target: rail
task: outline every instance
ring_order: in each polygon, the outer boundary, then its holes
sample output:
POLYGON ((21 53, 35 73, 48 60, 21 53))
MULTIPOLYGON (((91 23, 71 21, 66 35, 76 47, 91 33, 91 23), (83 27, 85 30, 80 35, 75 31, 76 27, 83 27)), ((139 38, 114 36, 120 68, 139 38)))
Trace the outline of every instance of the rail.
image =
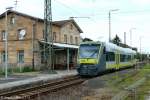
POLYGON ((22 89, 17 90, 4 93, 0 94, 0 98, 6 100, 29 100, 33 98, 35 98, 40 95, 43 94, 50 92, 55 92, 61 89, 62 89, 75 85, 79 84, 85 81, 86 80, 82 79, 78 76, 71 76, 73 77, 69 77, 65 78, 55 81, 47 83, 41 85, 28 88, 22 89))

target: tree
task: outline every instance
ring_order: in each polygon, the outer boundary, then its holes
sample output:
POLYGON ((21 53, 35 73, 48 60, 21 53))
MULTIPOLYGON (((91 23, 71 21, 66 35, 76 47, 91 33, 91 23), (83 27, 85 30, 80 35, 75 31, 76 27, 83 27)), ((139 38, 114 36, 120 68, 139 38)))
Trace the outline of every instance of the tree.
POLYGON ((118 36, 117 34, 111 41, 113 43, 119 45, 121 42, 121 40, 118 36))

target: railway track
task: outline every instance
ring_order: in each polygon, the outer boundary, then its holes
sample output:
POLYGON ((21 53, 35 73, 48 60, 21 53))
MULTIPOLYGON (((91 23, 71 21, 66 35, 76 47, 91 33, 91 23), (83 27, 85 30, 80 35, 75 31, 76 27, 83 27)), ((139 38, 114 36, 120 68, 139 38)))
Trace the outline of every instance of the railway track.
MULTIPOLYGON (((71 87, 71 86, 79 84, 85 81, 86 80, 88 79, 79 78, 81 77, 79 76, 72 76, 64 78, 58 80, 52 81, 51 82, 40 85, 27 88, 16 90, 8 92, 2 93, 0 95, 0 99, 3 100, 30 100, 35 98, 43 94, 51 92, 55 92, 61 89, 68 88, 66 87, 71 87)), ((122 82, 125 78, 126 80, 127 76, 122 79, 118 80, 120 82, 122 82)), ((131 75, 132 76, 133 76, 137 74, 137 72, 136 72, 131 75)), ((106 73, 105 74, 116 72, 114 71, 106 73)), ((118 70, 116 71, 120 72, 123 70, 118 70)))
POLYGON ((55 92, 61 89, 68 88, 66 87, 71 87, 71 86, 79 84, 85 81, 85 79, 83 79, 78 76, 74 76, 65 78, 52 82, 51 82, 37 86, 32 87, 28 88, 22 89, 17 90, 4 93, 0 94, 0 99, 5 100, 30 100, 35 98, 42 94, 48 93, 51 92, 55 92))

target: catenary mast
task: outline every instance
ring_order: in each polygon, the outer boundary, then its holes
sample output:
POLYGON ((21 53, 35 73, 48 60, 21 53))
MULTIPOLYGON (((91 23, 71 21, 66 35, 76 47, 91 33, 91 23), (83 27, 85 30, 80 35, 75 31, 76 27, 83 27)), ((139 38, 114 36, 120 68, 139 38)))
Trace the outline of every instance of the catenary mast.
POLYGON ((52 34, 52 13, 51 4, 51 0, 45 0, 44 3, 44 42, 45 40, 44 47, 44 59, 46 67, 50 69, 52 68, 52 52, 53 48, 52 50, 53 45, 52 34))

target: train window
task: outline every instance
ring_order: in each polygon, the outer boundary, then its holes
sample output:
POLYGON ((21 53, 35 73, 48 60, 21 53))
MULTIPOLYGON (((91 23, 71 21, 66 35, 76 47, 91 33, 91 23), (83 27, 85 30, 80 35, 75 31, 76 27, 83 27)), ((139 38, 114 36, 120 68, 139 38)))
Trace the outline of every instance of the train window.
POLYGON ((87 45, 82 45, 81 47, 80 45, 79 52, 79 58, 97 58, 99 53, 99 50, 100 46, 98 45, 89 45, 91 46, 87 45))
POLYGON ((120 61, 122 62, 126 62, 131 60, 131 55, 127 55, 121 54, 120 57, 120 61))
POLYGON ((106 61, 115 61, 115 53, 113 52, 106 52, 106 61))
POLYGON ((128 60, 128 55, 125 55, 125 62, 129 61, 128 60))
POLYGON ((106 54, 106 51, 104 46, 103 53, 104 54, 106 54))
POLYGON ((120 57, 120 61, 123 62, 124 62, 124 55, 121 54, 120 57))
POLYGON ((128 61, 132 60, 131 59, 131 55, 128 55, 128 61))

